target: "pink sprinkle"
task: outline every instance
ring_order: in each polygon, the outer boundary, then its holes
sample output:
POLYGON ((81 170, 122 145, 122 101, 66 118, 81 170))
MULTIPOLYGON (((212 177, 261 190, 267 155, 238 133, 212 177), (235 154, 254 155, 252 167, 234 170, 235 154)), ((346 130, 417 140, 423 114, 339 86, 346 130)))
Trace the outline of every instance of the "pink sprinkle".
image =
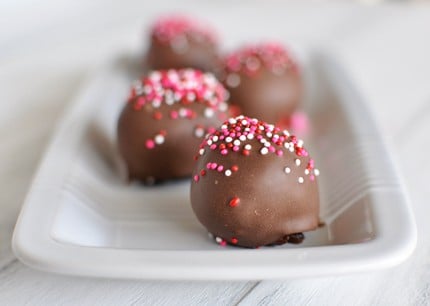
POLYGON ((217 163, 212 163, 211 165, 211 169, 214 170, 217 168, 217 163))
POLYGON ((223 149, 223 151, 222 149, 220 153, 223 155, 227 155, 228 152, 227 149, 223 149))
POLYGON ((270 152, 273 153, 277 150, 272 146, 270 146, 269 149, 270 152))
POLYGON ((226 246, 226 244, 227 244, 225 240, 224 240, 220 242, 221 247, 222 246, 226 246))
POLYGON ((146 144, 145 144, 147 149, 153 149, 155 147, 155 143, 152 139, 148 139, 146 142, 146 144))
POLYGON ((310 175, 310 180, 313 181, 315 180, 315 176, 313 175, 314 174, 310 175))
POLYGON ((283 155, 283 151, 281 150, 279 150, 275 153, 279 156, 282 156, 283 155))
POLYGON ((222 172, 224 167, 221 165, 220 164, 217 168, 218 173, 219 172, 222 172))
POLYGON ((240 149, 239 146, 233 146, 233 148, 232 148, 234 152, 240 151, 238 150, 240 149))
POLYGON ((209 169, 211 168, 211 164, 213 164, 209 162, 208 164, 207 162, 206 168, 209 169))
POLYGON ((194 176, 194 181, 197 182, 199 181, 199 176, 197 175, 194 176))
POLYGON ((217 145, 216 144, 212 144, 210 147, 211 151, 212 150, 216 149, 217 145))
POLYGON ((173 119, 177 119, 178 117, 178 112, 176 111, 171 111, 170 113, 170 117, 173 119))

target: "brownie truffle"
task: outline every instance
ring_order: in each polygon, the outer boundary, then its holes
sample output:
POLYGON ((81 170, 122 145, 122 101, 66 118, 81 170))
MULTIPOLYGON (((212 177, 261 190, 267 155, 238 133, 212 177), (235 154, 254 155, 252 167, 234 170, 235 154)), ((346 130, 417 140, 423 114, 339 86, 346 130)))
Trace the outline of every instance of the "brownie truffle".
POLYGON ((148 76, 136 81, 132 87, 130 96, 120 116, 117 129, 119 150, 127 166, 129 178, 133 180, 138 180, 148 184, 165 180, 190 176, 195 162, 194 160, 196 151, 207 133, 212 132, 226 119, 226 91, 212 74, 190 69, 181 70, 164 70, 150 72, 148 76))
POLYGON ((319 220, 319 195, 316 177, 320 175, 301 140, 283 130, 261 121, 243 116, 230 119, 214 132, 209 134, 200 146, 198 159, 194 169, 190 195, 192 207, 198 219, 215 238, 218 243, 254 248, 261 246, 288 243, 299 243, 304 239, 303 232, 317 229, 319 220))
POLYGON ((244 47, 225 57, 223 66, 224 70, 222 78, 225 85, 230 94, 230 103, 235 110, 237 115, 241 114, 252 117, 256 117, 267 122, 274 124, 287 121, 299 104, 301 98, 302 86, 298 66, 289 53, 284 47, 278 44, 270 43, 262 44, 244 47))
POLYGON ((151 33, 151 39, 150 46, 147 57, 147 64, 150 69, 191 68, 195 68, 204 71, 215 71, 220 66, 220 60, 218 54, 217 40, 213 30, 208 26, 190 18, 182 16, 173 16, 159 19, 153 26, 151 33))

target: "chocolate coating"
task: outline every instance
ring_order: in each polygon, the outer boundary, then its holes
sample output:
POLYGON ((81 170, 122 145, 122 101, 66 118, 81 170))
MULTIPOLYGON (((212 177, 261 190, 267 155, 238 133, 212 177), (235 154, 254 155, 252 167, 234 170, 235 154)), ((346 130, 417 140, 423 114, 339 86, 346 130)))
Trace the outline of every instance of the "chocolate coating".
POLYGON ((164 69, 195 68, 204 71, 209 71, 213 72, 219 70, 220 60, 218 53, 218 48, 215 36, 207 27, 187 18, 178 16, 174 16, 169 18, 159 20, 154 26, 151 35, 151 40, 149 49, 147 55, 147 64, 150 69, 164 69))
POLYGON ((127 166, 129 179, 149 183, 153 183, 171 179, 186 177, 191 174, 195 162, 194 159, 195 153, 205 134, 213 130, 226 118, 225 109, 225 90, 211 74, 204 74, 198 70, 183 70, 155 71, 134 85, 129 101, 125 106, 120 116, 117 129, 119 151, 127 166))
POLYGON ((230 98, 229 103, 238 108, 237 114, 243 114, 247 116, 259 118, 267 122, 274 124, 287 120, 297 108, 302 97, 302 83, 297 65, 283 47, 275 44, 263 44, 255 46, 246 47, 230 54, 225 60, 224 83, 230 94, 230 98))
POLYGON ((192 207, 198 219, 214 236, 218 237, 218 242, 224 242, 239 246, 252 248, 267 245, 282 244, 287 242, 298 243, 302 240, 299 233, 316 229, 319 221, 319 197, 316 177, 320 172, 314 168, 314 162, 295 136, 287 136, 277 128, 270 130, 271 126, 246 117, 238 117, 223 125, 223 127, 210 135, 201 146, 200 153, 193 175, 193 181, 190 194, 192 207), (247 136, 245 128, 250 128, 254 137, 250 140, 247 136), (252 132, 252 126, 257 126, 257 130, 252 132), (227 145, 227 153, 221 150, 227 145), (244 120, 247 124, 238 123, 244 120), (229 142, 234 145, 228 148, 229 142), (262 125, 265 130, 259 130, 262 125), (245 133, 247 137, 240 137, 245 133), (233 149, 236 145, 240 149, 233 149))

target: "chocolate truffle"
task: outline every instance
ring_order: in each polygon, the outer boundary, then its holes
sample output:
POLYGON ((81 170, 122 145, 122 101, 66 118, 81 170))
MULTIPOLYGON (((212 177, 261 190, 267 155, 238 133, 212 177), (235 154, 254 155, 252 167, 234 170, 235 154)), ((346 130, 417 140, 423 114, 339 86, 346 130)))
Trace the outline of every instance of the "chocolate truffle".
POLYGON ((196 68, 205 71, 214 71, 219 67, 220 63, 216 37, 213 30, 208 27, 190 18, 180 16, 172 16, 160 19, 152 26, 150 46, 147 57, 147 64, 151 69, 190 68, 196 68))
POLYGON ((195 154, 206 133, 214 131, 226 118, 226 91, 212 74, 190 69, 181 70, 166 70, 150 72, 148 76, 136 81, 131 90, 131 94, 120 116, 117 129, 119 150, 127 166, 129 178, 133 180, 138 180, 148 184, 165 180, 190 176, 194 165, 195 154))
POLYGON ((194 169, 190 195, 192 207, 198 219, 215 238, 218 243, 254 248, 259 246, 283 244, 287 242, 298 243, 304 239, 302 232, 317 229, 319 220, 319 196, 316 178, 319 174, 302 141, 291 135, 286 131, 260 121, 243 116, 230 119, 214 132, 209 134, 200 146, 198 159, 194 169))
POLYGON ((225 85, 230 94, 230 98, 229 102, 236 111, 237 115, 241 114, 252 117, 256 117, 269 123, 276 124, 282 121, 287 121, 299 104, 302 88, 301 79, 297 65, 285 48, 278 44, 270 43, 244 47, 228 55, 224 60, 224 70, 222 78, 225 85))

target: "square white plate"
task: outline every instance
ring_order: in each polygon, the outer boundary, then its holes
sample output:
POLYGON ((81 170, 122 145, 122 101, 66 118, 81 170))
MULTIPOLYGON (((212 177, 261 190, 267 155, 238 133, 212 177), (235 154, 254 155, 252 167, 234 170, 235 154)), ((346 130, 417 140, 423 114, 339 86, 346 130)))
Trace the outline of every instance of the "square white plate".
POLYGON ((305 107, 313 127, 306 139, 307 146, 314 157, 322 173, 319 180, 321 192, 321 216, 326 225, 311 233, 306 233, 304 244, 262 248, 254 250, 219 246, 209 239, 205 230, 193 215, 189 202, 189 183, 184 181, 153 187, 124 184, 116 170, 115 135, 116 119, 127 95, 131 80, 136 74, 132 72, 132 57, 115 60, 90 82, 62 119, 38 171, 17 223, 13 239, 13 246, 16 256, 25 263, 35 268, 61 273, 90 276, 124 278, 189 279, 268 279, 335 274, 385 268, 399 263, 409 256, 416 245, 416 229, 406 196, 380 135, 361 98, 339 65, 325 53, 307 52, 302 54, 307 95, 305 107))

